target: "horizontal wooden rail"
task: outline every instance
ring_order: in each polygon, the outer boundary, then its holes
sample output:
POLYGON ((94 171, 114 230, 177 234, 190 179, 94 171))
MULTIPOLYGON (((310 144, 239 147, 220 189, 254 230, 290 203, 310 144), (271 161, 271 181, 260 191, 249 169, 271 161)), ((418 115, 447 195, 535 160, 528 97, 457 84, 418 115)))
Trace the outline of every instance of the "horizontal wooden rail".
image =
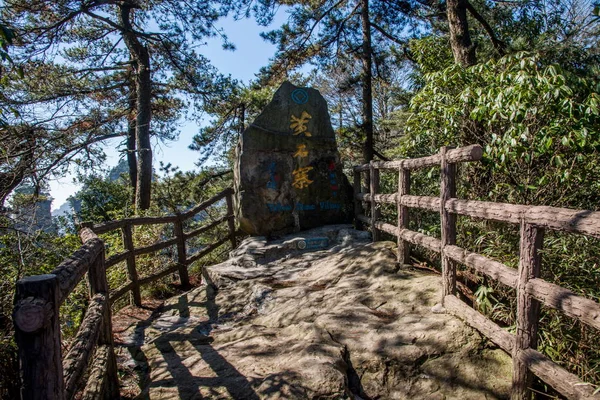
MULTIPOLYGON (((516 270, 496 261, 454 245, 449 245, 444 247, 443 254, 460 263, 468 266, 512 288, 516 288, 517 275, 516 270)), ((406 229, 399 229, 393 225, 379 221, 377 221, 374 227, 395 236, 398 236, 412 244, 419 245, 433 251, 441 253, 441 241, 436 238, 406 229)), ((363 222, 368 224, 371 219, 361 214, 358 218, 363 222)))
POLYGON ((577 295, 571 291, 560 286, 550 283, 538 278, 530 280, 527 284, 526 289, 527 293, 540 301, 546 305, 556 309, 571 317, 579 320, 590 326, 600 330, 600 303, 577 295))
POLYGON ((105 233, 112 230, 121 229, 125 251, 111 256, 106 262, 107 268, 127 260, 127 268, 130 282, 111 292, 110 301, 111 305, 130 291, 133 296, 133 301, 136 305, 141 306, 140 286, 154 281, 176 271, 179 273, 181 284, 184 288, 189 286, 189 275, 187 269, 191 263, 204 256, 228 240, 236 247, 235 224, 232 196, 234 192, 232 188, 227 188, 216 195, 187 211, 183 213, 164 217, 143 217, 129 218, 96 225, 91 228, 97 233, 105 233), (172 246, 177 246, 177 263, 149 276, 139 279, 136 264, 136 257, 145 254, 151 254, 172 246), (157 224, 165 223, 173 223, 173 229, 175 237, 146 246, 136 248, 134 244, 132 227, 136 225, 157 224), (229 229, 229 235, 222 239, 215 245, 211 245, 188 258, 186 241, 209 231, 226 222, 229 229), (223 199, 226 199, 227 211, 224 215, 205 225, 184 233, 184 222, 194 217, 199 213, 223 199))
POLYGON ((119 253, 112 256, 107 259, 106 260, 106 267, 107 269, 119 263, 124 261, 129 257, 130 253, 129 251, 124 251, 126 252, 119 253))
POLYGON ((111 306, 119 299, 132 290, 133 286, 133 282, 129 282, 110 292, 110 296, 109 297, 111 306))
POLYGON ((205 256, 219 247, 229 240, 231 240, 231 236, 227 236, 214 243, 210 245, 204 249, 193 255, 188 259, 188 263, 192 263, 196 261, 205 256))
POLYGON ((218 194, 214 196, 208 200, 181 214, 180 215, 180 219, 184 220, 189 218, 193 216, 207 208, 220 200, 225 198, 234 194, 233 188, 227 188, 218 194))
POLYGON ((189 232, 184 232, 184 236, 186 240, 195 237, 212 229, 222 223, 227 221, 228 219, 232 217, 232 215, 225 215, 218 219, 208 225, 199 228, 189 232))
POLYGON ((103 252, 104 248, 103 242, 99 238, 89 240, 85 243, 76 251, 56 268, 50 273, 58 277, 59 287, 59 304, 62 304, 67 297, 87 272, 89 267, 99 255, 103 252))
POLYGON ((444 306, 450 313, 463 319, 472 327, 478 330, 509 354, 513 353, 514 344, 515 340, 514 336, 463 302, 453 295, 449 295, 445 297, 444 306))
POLYGON ((582 399, 596 400, 600 399, 600 393, 593 394, 595 390, 594 386, 584 382, 577 376, 568 372, 541 353, 533 349, 526 349, 517 353, 522 362, 528 365, 530 370, 541 379, 569 399, 582 399))
POLYGON ((164 249, 177 244, 178 238, 174 238, 169 240, 159 242, 152 245, 147 246, 134 249, 134 255, 136 256, 153 253, 160 250, 164 249))
MULTIPOLYGON (((445 202, 445 210, 451 213, 494 221, 519 224, 523 221, 534 226, 542 228, 548 228, 559 231, 578 233, 600 238, 600 211, 576 210, 555 207, 518 205, 470 200, 463 200, 452 198, 445 202)), ((439 197, 403 195, 399 204, 412 208, 416 208, 433 211, 440 211, 441 201, 439 197)), ((397 200, 397 194, 372 194, 360 193, 355 195, 356 200, 369 201, 373 198, 379 203, 395 204, 397 200)))
MULTIPOLYGON (((440 154, 436 154, 434 155, 420 158, 399 160, 397 161, 375 162, 374 161, 373 166, 378 169, 402 169, 411 170, 434 166, 439 166, 442 158, 440 154)), ((483 153, 482 147, 478 145, 472 145, 464 147, 450 150, 446 153, 446 159, 448 163, 455 163, 481 160, 483 153)), ((354 171, 365 172, 369 170, 370 164, 366 164, 354 167, 354 171)))
POLYGON ((101 394, 107 398, 117 398, 119 386, 113 344, 110 308, 108 304, 108 288, 104 255, 104 244, 88 227, 79 232, 83 245, 49 274, 29 277, 20 280, 17 284, 15 309, 14 313, 16 341, 19 349, 19 361, 22 379, 21 396, 25 399, 73 399, 79 387, 84 386, 82 381, 94 350, 98 346, 104 346, 106 350, 105 362, 99 372, 104 383, 101 394), (69 352, 63 360, 61 356, 60 310, 59 306, 77 285, 87 272, 90 301, 83 320, 69 352))
POLYGON ((233 208, 233 189, 227 189, 183 214, 160 217, 136 217, 97 225, 83 224, 80 236, 83 245, 49 274, 23 278, 17 283, 14 309, 15 335, 19 350, 19 360, 23 385, 21 391, 23 398, 70 399, 78 396, 84 399, 115 398, 120 397, 111 321, 111 304, 131 291, 135 305, 141 305, 140 286, 157 280, 172 273, 178 272, 183 286, 189 286, 187 267, 194 261, 206 255, 227 241, 235 247, 236 241, 233 208), (62 360, 61 353, 61 336, 59 320, 60 305, 78 284, 87 272, 89 280, 90 304, 69 353, 62 360), (140 279, 136 267, 136 256, 150 254, 177 245, 177 263, 172 264, 163 270, 140 279), (142 247, 135 248, 132 226, 173 223, 175 237, 142 247), (188 259, 186 255, 186 240, 206 232, 224 222, 228 224, 229 234, 188 259), (222 199, 226 199, 227 211, 225 215, 207 225, 187 233, 183 233, 183 223, 222 199), (104 242, 96 235, 116 229, 121 229, 124 251, 105 260, 104 242), (109 293, 106 272, 107 268, 123 261, 127 261, 128 283, 109 293), (92 364, 88 384, 84 385, 82 379, 87 376, 86 372, 95 349, 95 360, 92 364), (76 393, 82 386, 86 388, 81 396, 76 393))
POLYGON ((159 224, 172 223, 177 220, 177 216, 160 216, 158 217, 138 217, 128 218, 120 220, 112 221, 101 224, 94 225, 92 228, 95 233, 100 234, 115 230, 120 229, 128 225, 130 226, 149 225, 159 224))
POLYGON ((229 195, 233 194, 233 188, 227 188, 210 199, 181 214, 177 215, 154 217, 137 217, 129 218, 93 225, 92 229, 97 234, 105 233, 114 230, 119 229, 127 225, 135 226, 138 225, 147 225, 158 224, 173 223, 179 219, 182 220, 188 219, 229 195))
POLYGON ((153 282, 166 276, 177 271, 180 265, 176 264, 172 264, 172 265, 163 270, 160 271, 156 273, 143 278, 139 280, 139 285, 144 285, 153 282))
POLYGON ((470 267, 507 286, 512 288, 516 288, 516 283, 518 278, 516 270, 496 261, 476 253, 470 252, 468 250, 452 245, 444 247, 443 251, 445 255, 460 263, 470 267))
POLYGON ((518 224, 522 221, 533 226, 568 232, 579 233, 600 238, 600 212, 585 210, 576 210, 544 206, 530 206, 467 200, 451 199, 444 205, 448 211, 457 214, 497 221, 518 224))

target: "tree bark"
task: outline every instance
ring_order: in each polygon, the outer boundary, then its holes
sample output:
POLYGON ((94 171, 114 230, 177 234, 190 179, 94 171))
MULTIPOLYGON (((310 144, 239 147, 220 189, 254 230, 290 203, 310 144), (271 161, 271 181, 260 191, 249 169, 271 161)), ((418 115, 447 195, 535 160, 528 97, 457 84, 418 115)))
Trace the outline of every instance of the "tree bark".
POLYGON ((127 144, 127 158, 130 180, 130 184, 133 190, 133 201, 135 204, 136 197, 137 175, 137 166, 136 143, 136 99, 137 99, 135 87, 135 82, 132 78, 129 88, 129 105, 130 113, 128 121, 127 144))
POLYGON ((450 42, 455 62, 465 67, 471 66, 476 64, 475 45, 472 43, 468 29, 467 12, 467 0, 447 0, 447 15, 450 33, 450 42))
POLYGON ((361 78, 362 88, 362 110, 363 122, 362 126, 365 139, 363 146, 363 163, 368 163, 373 159, 374 151, 373 112, 372 85, 372 57, 371 34, 371 30, 369 14, 369 0, 361 0, 362 41, 362 74, 361 78))
POLYGON ((151 104, 151 90, 152 83, 151 79, 150 58, 148 50, 145 46, 141 44, 131 25, 131 11, 134 5, 127 3, 119 5, 121 23, 125 29, 122 36, 136 66, 135 75, 136 103, 136 145, 138 153, 137 162, 137 175, 135 205, 137 210, 145 210, 150 207, 152 172, 152 155, 150 139, 151 104))

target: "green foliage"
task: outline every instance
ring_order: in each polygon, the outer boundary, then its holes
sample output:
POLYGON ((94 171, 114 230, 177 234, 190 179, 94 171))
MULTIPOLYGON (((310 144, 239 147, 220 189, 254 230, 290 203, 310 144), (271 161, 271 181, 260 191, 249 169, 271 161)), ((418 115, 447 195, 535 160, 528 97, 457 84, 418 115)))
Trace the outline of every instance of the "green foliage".
POLYGON ((410 41, 410 53, 414 59, 419 72, 425 74, 442 70, 449 67, 453 64, 453 57, 447 37, 431 35, 418 39, 414 39, 410 41))
MULTIPOLYGON (((8 228, 0 229, 0 371, 0 399, 14 399, 18 389, 18 376, 16 366, 16 349, 13 338, 13 327, 11 318, 13 306, 14 292, 16 281, 25 276, 48 273, 80 246, 79 240, 75 235, 57 236, 56 234, 39 231, 28 233, 10 227, 11 222, 4 218, 0 224, 8 228)), ((87 288, 80 285, 65 302, 61 309, 61 326, 65 340, 70 339, 81 322, 81 311, 87 304, 87 288)))
MULTIPOLYGON (((404 136, 399 142, 394 155, 407 158, 437 153, 442 145, 460 146, 477 143, 484 147, 484 160, 480 163, 461 165, 461 178, 458 197, 478 200, 545 205, 583 209, 597 209, 597 194, 600 190, 598 157, 600 148, 600 86, 596 78, 583 70, 574 70, 571 66, 549 62, 547 55, 536 53, 517 53, 466 68, 454 65, 424 75, 422 89, 413 97, 404 136)), ((544 244, 542 278, 570 289, 579 294, 596 300, 600 299, 600 241, 580 236, 548 232, 544 244)), ((600 334, 554 311, 543 309, 540 333, 540 349, 557 362, 592 383, 600 384, 600 334)), ((460 246, 516 267, 518 262, 518 228, 496 223, 458 218, 458 242, 460 246)), ((509 329, 515 326, 515 308, 514 293, 496 282, 485 280, 472 288, 475 294, 475 306, 509 329)), ((416 194, 430 194, 439 183, 435 175, 429 179, 416 173, 413 185, 416 194)), ((436 236, 439 220, 426 215, 412 222, 414 229, 436 236)), ((425 68, 435 68, 428 57, 424 57, 425 68)))
POLYGON ((234 88, 228 95, 222 96, 207 106, 207 112, 214 116, 209 125, 200 129, 198 134, 194 135, 190 149, 200 151, 200 159, 197 165, 201 165, 211 156, 218 157, 217 161, 231 165, 234 157, 233 150, 241 133, 249 123, 253 121, 266 106, 271 99, 276 89, 275 84, 263 86, 256 84, 251 84, 247 87, 234 88))
POLYGON ((80 221, 100 223, 124 218, 133 215, 132 202, 132 191, 130 186, 125 181, 121 180, 116 181, 92 175, 82 180, 82 189, 69 198, 69 202, 77 211, 77 215, 80 221))
POLYGON ((594 176, 598 176, 597 151, 600 144, 599 114, 600 88, 596 79, 577 76, 556 65, 544 65, 536 55, 520 53, 464 69, 456 65, 425 76, 425 86, 413 99, 411 106, 413 113, 407 124, 406 135, 401 146, 407 154, 418 155, 435 152, 443 145, 461 145, 476 143, 485 146, 486 184, 479 182, 477 195, 496 200, 533 203, 579 207, 592 205, 591 192, 600 189, 594 176))

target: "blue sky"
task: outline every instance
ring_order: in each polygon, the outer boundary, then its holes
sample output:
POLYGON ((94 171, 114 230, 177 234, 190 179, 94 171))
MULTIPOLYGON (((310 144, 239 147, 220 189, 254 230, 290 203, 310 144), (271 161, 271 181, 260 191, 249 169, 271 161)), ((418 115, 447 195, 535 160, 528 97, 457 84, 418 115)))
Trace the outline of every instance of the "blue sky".
MULTIPOLYGON (((204 48, 202 54, 211 60, 214 66, 222 72, 246 83, 253 79, 261 67, 266 65, 275 52, 275 46, 263 40, 260 36, 261 32, 278 27, 284 22, 286 15, 281 9, 271 26, 266 28, 259 26, 251 19, 247 19, 236 21, 231 18, 223 19, 219 25, 223 28, 229 39, 236 47, 236 51, 223 51, 220 39, 211 39, 204 48)), ((197 168, 194 164, 198 158, 198 153, 187 149, 198 128, 194 123, 186 123, 182 122, 181 133, 178 140, 165 145, 155 146, 153 163, 156 169, 161 161, 177 166, 183 171, 191 170, 197 168)), ((78 186, 73 183, 73 176, 69 175, 63 178, 49 182, 51 195, 54 199, 52 206, 53 211, 65 203, 67 198, 78 190, 78 186)), ((108 158, 105 167, 110 168, 118 163, 119 155, 115 148, 119 141, 106 142, 106 151, 108 158)))

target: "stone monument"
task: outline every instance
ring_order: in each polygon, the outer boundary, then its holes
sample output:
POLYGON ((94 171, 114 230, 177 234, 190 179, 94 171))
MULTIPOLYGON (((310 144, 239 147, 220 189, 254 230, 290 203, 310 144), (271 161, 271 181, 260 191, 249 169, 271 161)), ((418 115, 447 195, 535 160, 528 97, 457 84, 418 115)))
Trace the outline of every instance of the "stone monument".
POLYGON ((334 132, 325 100, 317 90, 310 88, 299 88, 286 81, 277 91, 272 100, 251 125, 244 131, 238 144, 234 178, 236 216, 243 231, 252 235, 276 236, 324 225, 350 222, 352 213, 352 189, 342 171, 334 132))

